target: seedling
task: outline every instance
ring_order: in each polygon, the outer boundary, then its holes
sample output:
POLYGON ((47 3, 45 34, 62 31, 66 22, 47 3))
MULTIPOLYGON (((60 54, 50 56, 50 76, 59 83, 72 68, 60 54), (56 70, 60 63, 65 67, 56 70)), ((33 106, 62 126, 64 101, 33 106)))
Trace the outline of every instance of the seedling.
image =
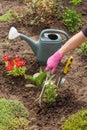
POLYGON ((47 103, 51 103, 55 102, 55 101, 57 94, 57 90, 56 92, 57 88, 57 85, 56 85, 54 80, 53 80, 55 76, 56 75, 51 75, 49 71, 47 72, 41 70, 43 69, 40 69, 40 72, 33 75, 34 76, 27 75, 26 78, 31 79, 29 80, 34 81, 32 82, 36 84, 35 85, 29 84, 26 85, 26 87, 38 87, 36 86, 42 87, 42 88, 41 92, 39 96, 36 100, 36 102, 37 100, 40 106, 41 106, 42 101, 43 101, 47 103))
POLYGON ((24 85, 27 87, 37 87, 35 86, 40 87, 41 86, 46 77, 46 72, 44 71, 42 71, 41 67, 39 72, 34 74, 33 76, 29 75, 27 75, 26 73, 25 78, 31 80, 33 83, 34 84, 36 85, 28 84, 24 85))

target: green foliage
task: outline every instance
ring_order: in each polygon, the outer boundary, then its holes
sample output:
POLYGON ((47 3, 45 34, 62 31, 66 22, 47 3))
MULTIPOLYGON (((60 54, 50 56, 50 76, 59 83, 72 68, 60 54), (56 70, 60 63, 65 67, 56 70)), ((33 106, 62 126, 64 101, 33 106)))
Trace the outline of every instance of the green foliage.
MULTIPOLYGON (((36 73, 32 76, 30 75, 26 75, 25 73, 25 78, 28 79, 29 79, 34 82, 36 86, 41 86, 43 82, 46 77, 46 72, 44 70, 43 72, 41 68, 40 71, 41 72, 36 73)), ((26 86, 28 87, 28 83, 26 86)))
POLYGON ((74 114, 67 119, 62 127, 62 130, 87 130, 87 109, 82 109, 84 110, 81 110, 75 114, 74 114))
POLYGON ((26 87, 34 87, 36 86, 34 85, 42 87, 42 89, 39 99, 41 104, 41 99, 42 97, 42 101, 49 103, 51 103, 55 102, 57 95, 57 90, 56 92, 57 88, 57 87, 54 82, 53 79, 55 75, 50 75, 50 73, 45 71, 41 71, 43 70, 41 68, 39 73, 35 73, 33 76, 27 75, 25 75, 25 78, 29 79, 35 83, 35 85, 29 84, 26 84, 26 87))
POLYGON ((58 94, 57 93, 56 89, 57 87, 53 82, 49 82, 49 84, 48 82, 45 88, 45 90, 43 96, 43 101, 48 103, 52 103, 56 101, 56 98, 58 94))
POLYGON ((0 99, 0 130, 21 130, 19 129, 25 130, 29 130, 28 125, 29 121, 28 123, 28 118, 29 114, 25 107, 23 106, 24 105, 18 102, 17 101, 4 99, 2 99, 4 98, 0 99))
POLYGON ((74 32, 78 30, 82 23, 81 14, 78 14, 73 7, 72 9, 66 8, 64 11, 63 18, 63 22, 67 27, 69 30, 69 31, 74 32))
POLYGON ((40 71, 40 73, 37 73, 33 75, 34 80, 37 86, 40 86, 43 82, 46 77, 46 72, 44 71, 40 71))
POLYGON ((59 0, 25 0, 26 2, 26 6, 27 4, 26 9, 26 11, 27 15, 26 13, 25 18, 27 18, 28 22, 28 24, 33 25, 46 25, 52 23, 53 18, 56 17, 56 18, 59 17, 60 12, 59 14, 58 10, 60 7, 60 5, 59 0))
POLYGON ((14 11, 10 10, 8 11, 4 14, 1 16, 0 17, 0 22, 12 22, 14 19, 14 15, 16 15, 16 13, 14 11))
POLYGON ((42 91, 44 86, 43 96, 42 94, 42 100, 47 103, 52 103, 56 101, 56 98, 58 94, 57 93, 57 86, 54 81, 53 78, 54 80, 55 75, 50 75, 50 71, 48 71, 47 74, 46 78, 43 84, 42 89, 42 91))
POLYGON ((15 65, 14 70, 8 72, 8 76, 9 75, 16 77, 20 76, 24 76, 26 69, 26 67, 22 66, 24 67, 17 68, 15 65))
POLYGON ((82 2, 84 0, 71 0, 71 2, 72 2, 74 6, 76 6, 82 2))
POLYGON ((87 41, 85 42, 79 47, 78 52, 80 54, 85 54, 86 56, 87 52, 87 41))

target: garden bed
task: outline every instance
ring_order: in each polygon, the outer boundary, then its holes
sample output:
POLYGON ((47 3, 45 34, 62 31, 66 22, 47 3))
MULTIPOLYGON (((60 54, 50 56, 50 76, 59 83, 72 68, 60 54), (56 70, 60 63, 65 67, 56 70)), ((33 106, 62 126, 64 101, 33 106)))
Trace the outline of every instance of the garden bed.
MULTIPOLYGON (((28 110, 30 114, 30 126, 29 130, 60 130, 64 120, 69 116, 84 107, 87 107, 87 69, 84 67, 87 66, 87 56, 78 55, 76 50, 73 51, 67 54, 62 60, 58 68, 60 68, 56 72, 56 81, 60 75, 61 75, 67 59, 72 55, 74 58, 73 62, 69 71, 67 75, 66 76, 66 80, 64 84, 61 88, 58 88, 58 96, 55 103, 51 104, 42 103, 42 104, 41 108, 38 103, 39 102, 35 102, 35 99, 37 99, 41 91, 41 89, 35 88, 29 88, 25 87, 26 84, 31 82, 27 79, 22 78, 24 77, 14 78, 12 77, 7 75, 6 72, 4 64, 3 57, 4 55, 8 54, 12 57, 16 56, 17 55, 26 60, 27 66, 27 73, 32 75, 37 72, 39 71, 40 65, 44 70, 45 66, 41 66, 37 60, 36 57, 31 49, 26 42, 18 38, 12 41, 8 44, 9 43, 5 40, 8 35, 9 30, 11 26, 16 26, 19 31, 37 40, 42 29, 37 27, 26 27, 17 23, 9 23, 5 22, 7 23, 0 23, 0 98, 4 97, 2 98, 17 100, 23 103, 24 105, 28 110)), ((19 5, 17 2, 8 0, 2 0, 1 3, 2 9, 0 13, 2 14, 10 8, 14 9, 18 6, 22 6, 21 3, 19 5)), ((85 0, 84 1, 78 8, 78 9, 83 15, 84 21, 84 25, 82 27, 87 26, 87 1, 85 0)), ((54 28, 64 30, 71 36, 74 34, 70 33, 69 33, 65 26, 60 22, 55 24, 50 25, 50 28, 54 28)))

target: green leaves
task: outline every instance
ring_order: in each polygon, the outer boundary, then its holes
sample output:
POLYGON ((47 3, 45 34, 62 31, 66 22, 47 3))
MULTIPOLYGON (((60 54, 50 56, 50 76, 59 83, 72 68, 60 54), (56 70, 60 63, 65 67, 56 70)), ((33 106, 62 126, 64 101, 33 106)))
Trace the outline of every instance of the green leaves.
POLYGON ((76 6, 82 2, 84 0, 71 0, 71 2, 72 2, 74 6, 76 6))
POLYGON ((4 14, 5 15, 0 16, 0 22, 12 22, 14 19, 13 14, 14 16, 15 12, 11 10, 10 10, 8 11, 4 14))
MULTIPOLYGON (((36 73, 32 76, 28 75, 25 75, 25 78, 28 79, 29 79, 34 82, 36 86, 41 86, 46 77, 46 72, 44 70, 43 72, 41 68, 40 71, 41 72, 36 73)), ((27 84, 27 86, 28 86, 28 85, 27 84)))
POLYGON ((23 130, 21 129, 25 130, 29 130, 29 126, 27 125, 29 125, 29 121, 28 120, 29 114, 27 110, 24 106, 24 105, 17 101, 4 99, 5 98, 1 98, 0 101, 0 130, 20 130, 18 129, 23 130))
POLYGON ((50 82, 46 85, 46 86, 43 96, 43 101, 48 103, 52 103, 56 101, 56 98, 58 94, 57 93, 56 89, 57 87, 54 83, 50 82))
POLYGON ((83 109, 81 110, 75 114, 74 114, 67 119, 62 127, 62 130, 87 130, 87 109, 83 109))
POLYGON ((31 84, 26 84, 26 87, 33 87, 31 88, 35 87, 35 85, 37 86, 42 87, 42 89, 40 95, 38 99, 40 106, 42 101, 49 103, 52 103, 56 101, 57 93, 57 87, 54 80, 53 80, 55 76, 56 75, 50 75, 50 74, 49 70, 48 72, 44 71, 43 72, 41 68, 39 73, 35 73, 33 76, 27 75, 25 75, 25 78, 30 79, 32 81, 34 81, 32 82, 36 84, 34 85, 33 85, 31 84))
POLYGON ((71 9, 67 8, 64 10, 63 19, 63 21, 65 25, 66 25, 69 30, 69 31, 73 32, 78 30, 82 23, 81 14, 78 14, 74 8, 71 9))
POLYGON ((40 73, 36 73, 38 74, 33 76, 34 78, 34 80, 37 86, 40 86, 43 82, 46 77, 46 72, 44 70, 43 72, 41 71, 40 73))
MULTIPOLYGON (((47 76, 45 81, 44 82, 44 83, 42 87, 46 86, 45 87, 42 97, 43 99, 42 100, 47 103, 52 103, 56 101, 57 93, 57 87, 54 80, 55 75, 50 75, 50 72, 47 72, 47 76)), ((43 89, 44 88, 42 88, 42 89, 43 89)))
POLYGON ((79 47, 78 52, 79 54, 83 54, 87 55, 87 42, 85 42, 79 47))

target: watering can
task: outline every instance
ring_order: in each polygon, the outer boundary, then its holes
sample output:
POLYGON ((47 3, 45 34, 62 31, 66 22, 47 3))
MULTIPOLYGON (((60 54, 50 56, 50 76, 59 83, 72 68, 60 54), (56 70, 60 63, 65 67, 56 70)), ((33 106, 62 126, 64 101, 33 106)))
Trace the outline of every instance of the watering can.
POLYGON ((47 59, 59 49, 60 49, 63 43, 63 37, 62 39, 61 34, 64 35, 66 42, 69 38, 69 35, 65 32, 61 30, 50 29, 46 29, 41 32, 40 37, 38 41, 35 41, 29 37, 21 33, 19 33, 15 27, 11 27, 11 28, 9 32, 9 36, 8 34, 9 39, 13 39, 19 36, 21 38, 27 42, 33 51, 39 62, 40 63, 43 65, 47 65, 46 64, 47 59))

